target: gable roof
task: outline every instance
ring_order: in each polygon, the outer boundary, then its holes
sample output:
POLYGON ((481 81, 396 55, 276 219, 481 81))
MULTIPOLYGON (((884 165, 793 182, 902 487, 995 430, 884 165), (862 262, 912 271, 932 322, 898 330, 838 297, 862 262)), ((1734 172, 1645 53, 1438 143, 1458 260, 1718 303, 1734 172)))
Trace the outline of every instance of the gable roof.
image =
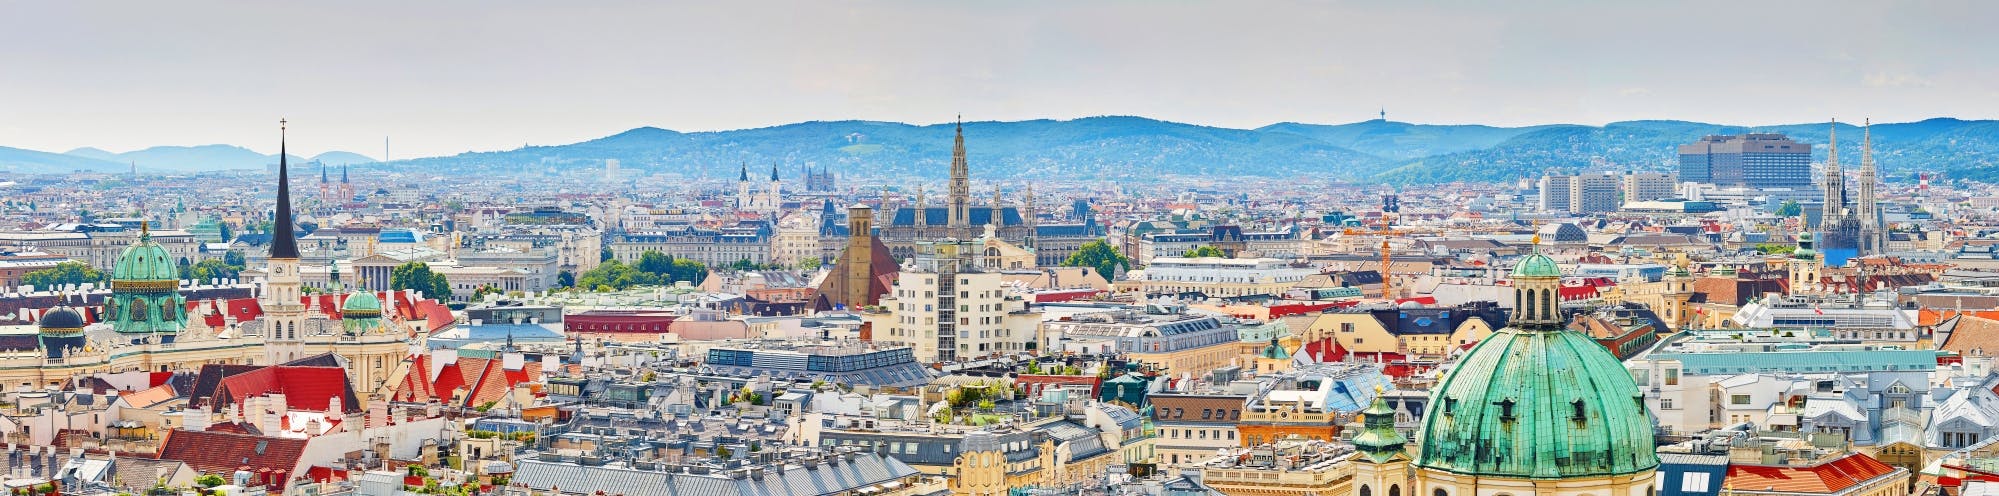
POLYGON ((201 473, 228 474, 248 466, 253 471, 266 468, 275 471, 291 471, 297 466, 308 441, 304 439, 290 439, 221 432, 172 430, 161 449, 160 460, 180 460, 201 473))
POLYGON ((1894 473, 1897 469, 1866 455, 1857 453, 1812 467, 1767 466, 1731 464, 1728 469, 1725 486, 1761 491, 1814 494, 1829 494, 1841 492, 1872 479, 1894 473))
POLYGON ((340 398, 342 413, 361 412, 360 404, 343 369, 331 367, 291 366, 270 366, 224 378, 216 390, 212 410, 219 411, 230 404, 239 404, 248 398, 273 393, 284 394, 287 408, 294 410, 322 412, 329 408, 334 398, 340 398))

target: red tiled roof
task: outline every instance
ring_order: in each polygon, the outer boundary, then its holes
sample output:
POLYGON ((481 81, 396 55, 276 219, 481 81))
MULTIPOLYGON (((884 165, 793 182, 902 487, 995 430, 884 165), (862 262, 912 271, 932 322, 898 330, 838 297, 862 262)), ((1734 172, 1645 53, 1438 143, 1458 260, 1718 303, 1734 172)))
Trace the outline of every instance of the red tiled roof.
POLYGON ((171 430, 160 452, 160 459, 181 461, 199 472, 215 474, 228 474, 247 466, 253 471, 264 469, 289 472, 297 467, 308 440, 280 438, 221 432, 171 430))
POLYGON ((428 377, 430 366, 430 354, 416 354, 405 359, 408 364, 408 372, 396 387, 392 395, 393 401, 406 402, 426 402, 437 397, 437 393, 428 377))
POLYGON ((435 333, 443 330, 455 323, 455 318, 450 314, 450 309, 434 300, 425 299, 416 303, 412 313, 405 313, 412 319, 422 319, 426 321, 426 333, 435 333))
POLYGON ((262 315, 260 302, 254 298, 238 298, 225 301, 225 313, 239 322, 245 322, 253 320, 262 315))
POLYGON ((270 366, 224 378, 216 392, 218 408, 231 404, 240 404, 247 398, 273 393, 283 393, 288 409, 306 411, 323 412, 329 408, 334 398, 341 398, 343 412, 358 412, 360 406, 343 369, 332 367, 270 366))
POLYGON ((1895 468, 1866 455, 1855 453, 1839 459, 1811 467, 1764 466, 1733 464, 1729 466, 1725 485, 1746 490, 1817 494, 1828 494, 1837 493, 1874 478, 1894 473, 1895 468))

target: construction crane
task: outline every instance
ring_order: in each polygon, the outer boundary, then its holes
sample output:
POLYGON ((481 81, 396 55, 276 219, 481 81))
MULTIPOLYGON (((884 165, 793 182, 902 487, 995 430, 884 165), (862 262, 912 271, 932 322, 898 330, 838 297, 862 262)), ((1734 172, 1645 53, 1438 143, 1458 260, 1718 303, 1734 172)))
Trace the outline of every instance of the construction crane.
MULTIPOLYGON (((1394 229, 1394 216, 1400 208, 1391 208, 1384 212, 1379 227, 1372 229, 1345 228, 1342 234, 1349 235, 1378 235, 1383 237, 1380 247, 1380 264, 1379 269, 1382 280, 1382 296, 1386 299, 1394 299, 1394 284, 1390 271, 1392 260, 1390 238, 1411 233, 1407 231, 1394 229)), ((1388 206, 1393 206, 1394 195, 1390 195, 1388 206)))

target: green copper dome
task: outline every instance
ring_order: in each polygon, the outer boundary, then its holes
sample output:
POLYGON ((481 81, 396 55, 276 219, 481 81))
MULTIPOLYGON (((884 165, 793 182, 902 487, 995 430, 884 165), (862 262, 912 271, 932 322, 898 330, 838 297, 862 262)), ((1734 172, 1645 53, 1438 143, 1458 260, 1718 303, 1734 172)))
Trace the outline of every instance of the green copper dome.
POLYGON ((118 258, 111 273, 114 287, 121 282, 171 282, 177 285, 179 277, 178 265, 169 252, 160 244, 151 240, 150 236, 142 234, 138 241, 127 247, 118 258))
POLYGON ((341 324, 343 331, 349 334, 359 334, 366 333, 381 327, 382 306, 380 301, 373 291, 362 290, 350 294, 343 303, 341 310, 341 324))
MULTIPOLYGON (((187 316, 184 298, 178 294, 178 264, 165 248, 151 239, 149 233, 142 230, 141 237, 123 251, 112 270, 112 294, 105 303, 104 314, 116 333, 131 335, 176 333, 186 325, 187 316)), ((160 343, 168 342, 169 338, 161 338, 160 343)))
POLYGON ((1512 273, 1512 277, 1560 277, 1561 275, 1558 265, 1550 258, 1541 254, 1536 250, 1518 263, 1512 273))
POLYGON ((1479 342, 1433 390, 1420 435, 1419 467, 1462 474, 1519 478, 1565 478, 1628 474, 1654 469, 1658 465, 1652 421, 1630 372, 1602 346, 1586 336, 1563 328, 1527 329, 1508 327, 1479 342))
POLYGON ((361 316, 374 317, 380 315, 382 308, 379 300, 372 291, 361 291, 350 294, 345 300, 342 307, 342 316, 361 316))

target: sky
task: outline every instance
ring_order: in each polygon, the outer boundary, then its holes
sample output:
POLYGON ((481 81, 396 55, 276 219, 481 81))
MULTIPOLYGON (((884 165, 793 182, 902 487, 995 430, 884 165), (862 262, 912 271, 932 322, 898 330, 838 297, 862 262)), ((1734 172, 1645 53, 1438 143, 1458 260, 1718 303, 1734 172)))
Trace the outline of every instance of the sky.
POLYGON ((0 145, 57 152, 87 145, 119 153, 156 145, 235 144, 274 154, 278 118, 290 119, 293 154, 346 150, 374 157, 406 158, 577 142, 647 125, 687 132, 738 129, 814 120, 859 119, 925 123, 1121 115, 1239 128, 1282 122, 1347 123, 1386 115, 1392 121, 1508 125, 1671 119, 1751 125, 1862 119, 1896 122, 1943 116, 1977 119, 1999 116, 1999 3, 1979 0, 1920 2, 1331 1, 717 2, 596 1, 576 2, 449 1, 209 2, 0 0, 0 145))

